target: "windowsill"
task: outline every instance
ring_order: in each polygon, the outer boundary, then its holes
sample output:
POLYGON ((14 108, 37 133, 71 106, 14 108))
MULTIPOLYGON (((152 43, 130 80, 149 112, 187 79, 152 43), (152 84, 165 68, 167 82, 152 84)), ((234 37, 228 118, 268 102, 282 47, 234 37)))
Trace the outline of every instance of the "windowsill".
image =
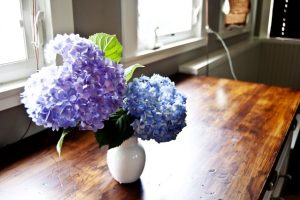
POLYGON ((144 65, 165 59, 169 57, 189 51, 198 48, 205 46, 207 44, 207 40, 205 36, 204 38, 193 38, 178 42, 167 45, 155 50, 148 50, 140 52, 135 56, 130 57, 122 59, 122 63, 126 66, 129 66, 138 63, 142 65, 144 65))
MULTIPOLYGON (((180 65, 179 66, 178 70, 183 73, 195 75, 204 75, 206 72, 206 67, 210 65, 210 70, 211 70, 218 66, 222 63, 227 61, 227 56, 223 49, 220 50, 216 51, 215 51, 203 56, 180 65)), ((250 49, 259 44, 259 40, 251 40, 233 45, 228 47, 230 54, 232 58, 250 49)))
MULTIPOLYGON (((123 62, 125 66, 129 66, 136 63, 139 63, 143 65, 164 59, 175 55, 195 49, 205 45, 208 41, 205 39, 193 38, 195 39, 191 39, 176 43, 174 43, 171 45, 167 45, 162 48, 156 50, 152 50, 141 52, 140 54, 133 58, 128 59, 123 62)), ((0 84, 0 111, 2 111, 16 106, 21 105, 20 99, 20 95, 23 91, 25 83, 27 79, 22 79, 20 80, 14 81, 2 84, 0 84)))
POLYGON ((258 37, 259 40, 266 43, 272 43, 283 44, 283 43, 285 44, 300 45, 300 39, 287 38, 273 37, 258 37))
POLYGON ((21 104, 20 99, 20 93, 23 92, 24 87, 26 80, 27 79, 24 79, 20 80, 7 83, 0 85, 0 111, 1 111, 17 106, 21 104))
POLYGON ((250 33, 251 32, 250 27, 246 26, 247 27, 234 27, 230 29, 228 29, 224 28, 220 30, 220 36, 224 39, 236 36, 247 33, 250 33))

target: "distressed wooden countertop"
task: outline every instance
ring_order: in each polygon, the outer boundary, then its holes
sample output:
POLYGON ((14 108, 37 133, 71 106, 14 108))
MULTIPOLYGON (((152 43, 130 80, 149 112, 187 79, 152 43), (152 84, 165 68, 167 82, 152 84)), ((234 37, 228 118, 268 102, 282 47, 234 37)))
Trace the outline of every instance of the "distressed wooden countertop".
POLYGON ((39 136, 40 140, 31 141, 25 140, 25 144, 18 144, 13 147, 2 149, 0 169, 0 199, 37 199, 41 200, 64 199, 111 199, 180 200, 207 199, 214 200, 258 199, 261 195, 264 186, 284 142, 286 135, 297 110, 300 98, 299 91, 289 89, 209 77, 177 76, 177 88, 187 96, 187 125, 174 141, 158 144, 152 141, 142 141, 146 154, 146 165, 140 180, 132 184, 121 185, 112 179, 106 165, 106 148, 99 149, 92 133, 80 134, 67 138, 63 148, 63 154, 60 159, 55 152, 55 143, 48 141, 49 135, 39 136))

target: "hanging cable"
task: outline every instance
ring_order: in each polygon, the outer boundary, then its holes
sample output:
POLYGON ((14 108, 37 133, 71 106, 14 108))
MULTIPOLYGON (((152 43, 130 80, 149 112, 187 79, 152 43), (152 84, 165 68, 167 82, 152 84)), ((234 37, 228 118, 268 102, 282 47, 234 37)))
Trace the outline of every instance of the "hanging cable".
MULTIPOLYGON (((209 26, 208 19, 208 10, 209 12, 208 5, 208 0, 206 0, 205 3, 205 11, 206 15, 205 24, 205 28, 207 32, 207 33, 211 33, 213 34, 220 40, 223 47, 225 49, 229 64, 230 70, 231 73, 234 79, 234 80, 238 80, 235 74, 233 67, 231 56, 229 51, 224 41, 220 35, 216 32, 212 30, 209 26)), ((225 0, 224 5, 226 8, 227 9, 223 8, 224 9, 228 12, 228 5, 229 1, 227 0, 225 0)), ((207 68, 207 72, 208 74, 208 70, 207 68)))
POLYGON ((209 63, 210 65, 209 61, 210 57, 209 59, 209 49, 207 44, 205 48, 206 52, 205 55, 206 53, 206 59, 207 63, 205 67, 205 75, 208 76, 209 76, 209 63))
POLYGON ((37 5, 36 0, 32 0, 32 44, 34 52, 36 63, 36 71, 40 70, 39 69, 40 61, 40 47, 41 43, 40 38, 40 30, 39 30, 41 25, 40 23, 44 16, 44 12, 37 10, 37 5))
POLYGON ((224 41, 220 35, 216 32, 211 29, 210 27, 206 26, 206 29, 208 33, 211 33, 215 35, 221 43, 224 48, 225 49, 229 64, 231 75, 233 76, 234 80, 238 80, 235 74, 232 62, 231 56, 229 50, 226 45, 224 41))
POLYGON ((25 138, 29 132, 32 122, 31 119, 26 129, 19 140, 17 141, 19 141, 25 138))
POLYGON ((37 42, 37 38, 38 38, 37 34, 37 30, 36 23, 37 25, 36 19, 37 11, 36 0, 32 0, 32 44, 34 52, 36 63, 36 69, 38 72, 39 68, 39 52, 37 42))
MULTIPOLYGON (((36 4, 36 0, 32 0, 32 28, 33 26, 32 33, 32 44, 34 52, 36 63, 36 69, 38 72, 39 68, 39 49, 38 32, 38 22, 41 14, 40 10, 39 12, 36 12, 37 8, 36 4)), ((32 122, 31 120, 30 120, 26 129, 18 141, 20 141, 26 137, 29 132, 32 122)))

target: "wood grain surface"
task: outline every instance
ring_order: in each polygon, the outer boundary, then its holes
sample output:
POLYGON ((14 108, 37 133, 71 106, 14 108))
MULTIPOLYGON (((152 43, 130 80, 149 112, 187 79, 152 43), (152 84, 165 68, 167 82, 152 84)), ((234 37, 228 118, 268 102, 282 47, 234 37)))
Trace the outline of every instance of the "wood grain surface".
POLYGON ((18 160, 7 156, 3 156, 10 161, 2 159, 0 167, 0 199, 37 199, 41 200, 64 199, 100 199, 127 200, 133 199, 156 200, 182 200, 205 199, 214 200, 259 199, 265 184, 283 144, 287 133, 298 107, 300 96, 299 91, 289 89, 209 77, 176 76, 177 88, 187 96, 187 125, 174 141, 158 144, 152 141, 140 141, 146 152, 146 165, 140 180, 132 184, 119 184, 111 178, 106 163, 106 148, 99 149, 92 133, 76 134, 66 139, 61 159, 55 152, 55 144, 36 147, 34 141, 23 148, 19 148, 18 160), (24 149, 36 149, 29 153, 24 149))

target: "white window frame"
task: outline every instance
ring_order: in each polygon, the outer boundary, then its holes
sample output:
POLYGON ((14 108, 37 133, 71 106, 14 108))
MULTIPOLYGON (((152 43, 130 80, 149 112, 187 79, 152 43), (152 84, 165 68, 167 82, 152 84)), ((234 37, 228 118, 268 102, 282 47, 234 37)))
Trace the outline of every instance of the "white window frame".
MULTIPOLYGON (((273 6, 274 0, 264 0, 262 4, 261 21, 260 20, 259 37, 262 38, 270 38, 270 33, 272 21, 273 10, 273 6)), ((272 38, 274 40, 275 38, 272 38)), ((276 38, 277 40, 279 38, 276 38)))
POLYGON ((298 39, 289 38, 279 37, 270 37, 271 28, 272 24, 273 8, 274 4, 274 0, 264 0, 262 3, 262 8, 260 21, 259 34, 259 38, 261 39, 265 39, 265 42, 280 43, 284 42, 292 44, 300 44, 300 40, 298 39))
POLYGON ((31 43, 32 32, 31 29, 31 1, 25 0, 21 0, 20 3, 21 3, 21 7, 23 19, 23 26, 25 30, 25 37, 24 37, 26 41, 26 60, 18 61, 13 63, 9 63, 0 65, 0 84, 4 84, 8 82, 20 79, 27 77, 34 72, 36 67, 34 57, 34 52, 31 43))
POLYGON ((250 14, 248 17, 248 21, 246 25, 244 26, 229 27, 225 27, 224 22, 224 14, 222 10, 224 0, 223 0, 221 1, 220 2, 220 7, 219 26, 219 34, 220 34, 222 38, 227 38, 239 35, 246 33, 252 33, 253 35, 255 24, 256 15, 257 5, 257 0, 251 0, 251 9, 250 14))
MULTIPOLYGON (((36 66, 32 47, 30 46, 31 38, 31 31, 26 33, 26 40, 29 46, 27 44, 27 49, 29 57, 26 65, 24 62, 16 63, 14 65, 0 66, 0 111, 19 105, 20 105, 20 92, 22 92, 24 86, 27 79, 31 74, 36 72, 36 66), (17 76, 14 74, 19 74, 17 76)), ((60 33, 73 33, 74 31, 73 13, 72 4, 72 0, 38 0, 41 4, 39 5, 39 9, 44 12, 44 18, 43 25, 48 28, 43 30, 43 44, 45 44, 57 34, 60 33)), ((31 10, 30 6, 32 1, 26 0, 22 0, 22 6, 27 6, 23 9, 31 10)), ((39 55, 43 57, 43 52, 39 55)))
POLYGON ((205 10, 206 6, 205 5, 206 1, 204 0, 202 2, 202 8, 200 12, 201 18, 201 27, 199 33, 197 33, 196 37, 191 38, 176 42, 161 46, 159 49, 153 50, 147 50, 139 52, 137 51, 138 46, 137 41, 138 41, 137 30, 137 4, 138 0, 122 0, 121 3, 121 19, 122 33, 123 55, 122 62, 125 66, 129 66, 135 63, 139 63, 143 65, 158 61, 166 58, 198 48, 207 45, 207 34, 205 30, 205 26, 206 18, 205 10))
POLYGON ((300 40, 298 39, 289 38, 279 37, 270 37, 270 35, 272 23, 273 12, 274 0, 264 0, 262 3, 262 9, 260 21, 259 34, 259 38, 261 39, 265 39, 266 42, 270 42, 275 43, 273 42, 279 43, 284 42, 292 44, 300 44, 300 40))

